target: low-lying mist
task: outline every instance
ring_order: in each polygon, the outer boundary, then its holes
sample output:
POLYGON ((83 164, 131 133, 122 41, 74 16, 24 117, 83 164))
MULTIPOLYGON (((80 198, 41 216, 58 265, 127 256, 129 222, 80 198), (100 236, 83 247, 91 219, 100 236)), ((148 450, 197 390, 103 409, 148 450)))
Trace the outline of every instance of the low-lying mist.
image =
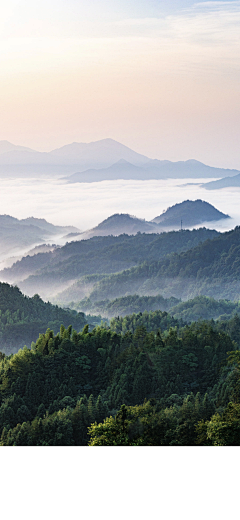
MULTIPOLYGON (((141 181, 128 181, 122 180, 101 182, 88 184, 64 184, 60 181, 55 179, 9 179, 1 178, 0 205, 2 214, 7 214, 19 218, 25 218, 31 216, 43 218, 56 225, 73 225, 83 230, 92 228, 114 213, 128 213, 147 220, 151 220, 172 205, 188 199, 192 200, 201 199, 213 204, 219 210, 230 215, 232 219, 215 223, 207 224, 208 228, 224 231, 231 229, 240 224, 239 188, 231 188, 209 192, 199 185, 204 179, 197 180, 185 179, 178 180, 174 179, 141 181)), ((58 244, 65 243, 60 238, 58 244)))

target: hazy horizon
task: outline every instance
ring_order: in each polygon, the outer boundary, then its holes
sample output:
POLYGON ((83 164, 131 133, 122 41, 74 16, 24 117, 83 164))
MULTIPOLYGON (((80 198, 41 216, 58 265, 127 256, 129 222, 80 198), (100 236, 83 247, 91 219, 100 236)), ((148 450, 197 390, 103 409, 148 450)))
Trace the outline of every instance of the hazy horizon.
POLYGON ((239 144, 239 63, 240 1, 201 1, 185 0, 168 2, 164 0, 122 1, 71 0, 67 3, 62 0, 44 0, 40 3, 35 0, 10 0, 1 8, 1 67, 0 100, 1 120, 0 139, 41 151, 49 151, 72 142, 91 142, 109 137, 148 157, 174 161, 195 159, 211 166, 240 169, 239 144))

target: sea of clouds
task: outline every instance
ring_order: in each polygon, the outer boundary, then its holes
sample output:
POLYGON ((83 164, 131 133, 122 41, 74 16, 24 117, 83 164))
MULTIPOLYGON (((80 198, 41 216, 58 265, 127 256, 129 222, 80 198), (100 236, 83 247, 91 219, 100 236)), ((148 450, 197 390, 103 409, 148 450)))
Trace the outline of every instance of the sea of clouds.
POLYGON ((20 219, 32 216, 39 218, 43 218, 56 225, 73 225, 84 231, 93 227, 114 213, 128 213, 142 219, 150 220, 159 215, 170 206, 188 199, 192 200, 201 199, 213 204, 219 210, 230 215, 233 218, 206 225, 210 228, 214 228, 220 231, 229 230, 240 224, 240 207, 239 202, 240 188, 227 188, 209 191, 199 185, 207 179, 178 179, 138 181, 132 180, 102 181, 104 182, 67 184, 55 179, 21 179, 1 179, 0 204, 0 214, 6 214, 20 219))

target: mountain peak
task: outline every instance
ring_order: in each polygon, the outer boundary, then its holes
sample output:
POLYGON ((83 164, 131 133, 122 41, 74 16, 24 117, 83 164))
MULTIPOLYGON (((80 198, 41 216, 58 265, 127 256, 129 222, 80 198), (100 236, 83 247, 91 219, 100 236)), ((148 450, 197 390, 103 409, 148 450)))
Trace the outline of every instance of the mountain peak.
POLYGON ((229 215, 227 215, 218 210, 212 205, 207 202, 200 199, 194 200, 196 201, 187 200, 170 207, 159 216, 154 218, 152 222, 159 224, 165 227, 170 227, 174 226, 180 229, 182 221, 183 227, 191 227, 205 222, 216 221, 221 219, 230 218, 229 215))

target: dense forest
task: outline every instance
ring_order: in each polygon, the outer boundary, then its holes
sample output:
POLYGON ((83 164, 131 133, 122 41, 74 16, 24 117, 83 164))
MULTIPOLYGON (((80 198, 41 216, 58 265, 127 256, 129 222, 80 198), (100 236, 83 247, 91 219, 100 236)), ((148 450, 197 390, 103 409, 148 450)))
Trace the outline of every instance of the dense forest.
POLYGON ((71 322, 74 327, 78 329, 82 328, 86 324, 86 320, 84 313, 60 308, 49 303, 45 303, 37 294, 31 298, 24 296, 18 288, 5 283, 0 283, 0 348, 1 352, 8 354, 15 352, 26 345, 30 347, 32 341, 38 337, 39 333, 50 327, 56 334, 62 324, 66 326, 71 322))
POLYGON ((160 295, 154 296, 141 296, 135 294, 118 298, 111 300, 105 300, 93 302, 87 297, 78 302, 71 301, 67 304, 72 309, 86 313, 102 315, 104 319, 119 316, 124 317, 129 314, 137 313, 146 311, 148 312, 156 310, 167 311, 175 318, 182 319, 188 323, 201 319, 210 320, 208 319, 220 320, 229 319, 236 314, 240 314, 240 301, 233 302, 228 300, 219 300, 201 295, 186 301, 181 301, 174 297, 164 298, 160 295))
POLYGON ((30 350, 26 347, 9 356, 1 354, 0 371, 0 417, 1 445, 214 445, 239 444, 240 419, 239 410, 240 383, 239 366, 240 320, 238 316, 227 322, 202 322, 186 325, 179 323, 166 313, 159 311, 144 317, 135 315, 126 317, 125 326, 117 321, 109 326, 95 327, 91 332, 86 324, 81 332, 62 326, 56 335, 49 329, 32 344, 30 350), (148 332, 145 325, 148 321, 148 332))
POLYGON ((199 244, 195 247, 180 253, 172 253, 157 261, 146 261, 136 266, 118 273, 112 274, 95 283, 88 296, 93 301, 98 301, 106 299, 112 299, 136 293, 140 295, 155 295, 160 293, 165 299, 172 296, 186 300, 202 294, 218 299, 238 300, 240 293, 240 284, 239 280, 240 268, 239 252, 240 248, 240 227, 236 227, 234 230, 224 233, 217 237, 199 244))
POLYGON ((78 311, 90 313, 96 313, 108 318, 119 315, 123 317, 129 314, 147 311, 152 311, 156 310, 167 311, 182 301, 173 297, 166 299, 159 295, 155 296, 140 296, 136 294, 114 299, 113 300, 104 300, 97 302, 93 302, 87 297, 79 302, 72 301, 68 303, 69 307, 78 311))
MULTIPOLYGON (((230 232, 207 237, 207 230, 163 234, 110 237, 98 237, 78 243, 74 242, 44 255, 52 260, 45 265, 48 280, 54 271, 59 284, 62 272, 65 281, 83 261, 85 274, 61 292, 58 300, 65 308, 43 301, 37 293, 32 297, 23 295, 17 286, 0 283, 0 444, 44 446, 61 445, 88 446, 111 445, 152 445, 219 446, 240 444, 240 326, 238 243, 240 239, 240 227, 230 232), (221 299, 213 299, 212 294, 213 287, 226 295, 221 299), (119 272, 111 272, 122 263, 135 264, 119 272), (64 275, 64 263, 74 269, 64 275)), ((19 273, 32 260, 28 256, 12 268, 19 273)), ((39 265, 40 254, 32 261, 35 266, 39 265)))

